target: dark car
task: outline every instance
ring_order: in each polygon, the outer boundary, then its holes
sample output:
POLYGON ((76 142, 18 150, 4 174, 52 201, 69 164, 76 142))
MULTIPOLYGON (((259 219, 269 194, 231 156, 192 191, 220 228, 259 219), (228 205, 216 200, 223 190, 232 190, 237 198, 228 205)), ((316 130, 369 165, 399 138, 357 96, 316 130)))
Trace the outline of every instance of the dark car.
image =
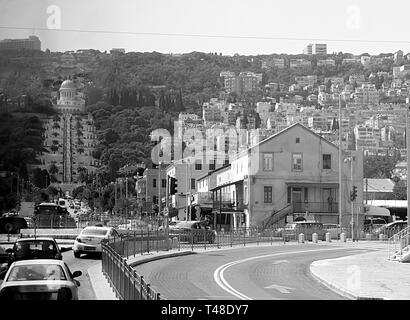
POLYGON ((60 249, 57 243, 53 238, 45 237, 39 237, 35 238, 26 238, 18 239, 14 244, 13 249, 6 249, 9 254, 9 264, 15 261, 23 260, 36 259, 53 259, 62 260, 62 254, 60 249))
POLYGON ((9 213, 5 213, 7 214, 3 214, 0 218, 0 233, 4 233, 17 234, 21 231, 20 230, 28 227, 27 223, 24 217, 18 216, 17 214, 9 213))
POLYGON ((203 223, 199 221, 180 221, 171 228, 170 227, 169 236, 173 238, 174 237, 178 238, 179 241, 184 242, 194 243, 203 242, 214 243, 216 238, 216 231, 211 229, 203 223))

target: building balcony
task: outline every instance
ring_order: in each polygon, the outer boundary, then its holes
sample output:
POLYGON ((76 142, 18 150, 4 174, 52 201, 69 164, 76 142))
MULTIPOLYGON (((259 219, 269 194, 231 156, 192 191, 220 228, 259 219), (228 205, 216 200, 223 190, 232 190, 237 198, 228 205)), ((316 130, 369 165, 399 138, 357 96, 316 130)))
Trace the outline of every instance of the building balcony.
POLYGON ((236 202, 232 200, 226 200, 218 201, 220 200, 215 200, 214 202, 213 200, 212 208, 216 210, 234 212, 238 212, 238 211, 242 212, 246 207, 243 202, 244 201, 236 201, 236 202))

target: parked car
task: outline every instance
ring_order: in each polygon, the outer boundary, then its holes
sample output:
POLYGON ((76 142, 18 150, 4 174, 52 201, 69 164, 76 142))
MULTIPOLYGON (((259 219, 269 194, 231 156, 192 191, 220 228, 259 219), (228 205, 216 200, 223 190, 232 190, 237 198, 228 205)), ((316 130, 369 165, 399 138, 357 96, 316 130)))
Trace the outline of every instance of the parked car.
POLYGON ((310 241, 312 240, 312 234, 315 233, 318 235, 318 239, 325 240, 326 229, 323 228, 323 224, 318 222, 312 221, 299 221, 286 224, 282 232, 282 236, 285 241, 296 240, 299 234, 303 233, 305 236, 305 240, 310 241))
POLYGON ((120 237, 119 233, 112 227, 100 226, 89 226, 84 228, 74 241, 73 249, 74 257, 79 258, 82 253, 102 253, 101 242, 106 239, 116 237, 120 237))
POLYGON ((82 271, 76 271, 72 274, 66 263, 60 260, 50 259, 40 259, 36 260, 14 261, 5 275, 4 280, 0 287, 0 300, 78 300, 78 289, 80 282, 74 278, 78 277, 82 275, 82 271))
POLYGON ((170 229, 169 236, 172 237, 177 237, 181 242, 185 242, 194 243, 203 242, 214 243, 216 238, 216 234, 217 234, 215 230, 211 230, 210 227, 199 221, 179 221, 170 229))
MULTIPOLYGON (((169 221, 168 226, 169 224, 169 230, 173 229, 180 221, 169 221)), ((158 231, 161 232, 165 231, 165 227, 166 226, 162 225, 160 227, 159 225, 158 231)))
POLYGON ((407 227, 407 221, 398 220, 381 226, 375 229, 373 229, 372 234, 378 236, 381 234, 387 235, 385 236, 390 237, 399 232, 407 227))
POLYGON ((383 218, 379 218, 375 217, 376 218, 369 218, 365 219, 364 224, 364 232, 367 233, 372 233, 373 231, 374 230, 382 226, 387 224, 387 223, 383 218))
POLYGON ((60 249, 54 238, 48 237, 37 237, 35 238, 23 238, 17 239, 12 248, 5 250, 9 255, 9 266, 13 261, 36 259, 53 259, 62 260, 62 254, 60 249))
POLYGON ((24 217, 20 216, 16 213, 12 212, 14 213, 7 213, 3 214, 0 218, 0 233, 5 233, 16 234, 20 233, 20 229, 28 228, 28 226, 27 222, 24 217))

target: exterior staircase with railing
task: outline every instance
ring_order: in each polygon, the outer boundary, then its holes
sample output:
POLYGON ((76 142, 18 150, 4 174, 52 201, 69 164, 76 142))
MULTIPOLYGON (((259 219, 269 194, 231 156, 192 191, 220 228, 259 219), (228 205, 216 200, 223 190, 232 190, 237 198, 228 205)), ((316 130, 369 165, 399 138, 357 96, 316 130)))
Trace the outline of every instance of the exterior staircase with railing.
POLYGON ((408 227, 390 237, 388 241, 388 260, 392 261, 405 262, 410 262, 410 227, 408 227))
POLYGON ((284 207, 279 210, 275 211, 275 209, 273 212, 269 217, 265 219, 262 225, 264 229, 268 228, 274 224, 275 224, 285 217, 292 211, 292 207, 291 204, 286 204, 284 207))

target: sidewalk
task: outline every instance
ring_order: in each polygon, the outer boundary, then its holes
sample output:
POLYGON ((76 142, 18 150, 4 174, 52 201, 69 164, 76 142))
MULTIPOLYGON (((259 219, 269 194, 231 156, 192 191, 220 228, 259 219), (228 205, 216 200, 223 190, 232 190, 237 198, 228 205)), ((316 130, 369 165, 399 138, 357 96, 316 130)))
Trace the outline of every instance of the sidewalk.
POLYGON ((375 299, 398 300, 410 300, 410 294, 410 264, 388 261, 387 244, 382 242, 368 241, 363 241, 354 243, 350 242, 344 243, 335 242, 331 245, 355 248, 372 249, 376 251, 365 253, 360 253, 349 256, 333 259, 329 259, 316 261, 311 264, 310 269, 311 273, 318 281, 342 295, 352 299, 375 299))
POLYGON ((102 266, 100 260, 95 266, 90 267, 87 271, 97 300, 118 300, 115 294, 108 281, 105 277, 102 272, 102 266))

